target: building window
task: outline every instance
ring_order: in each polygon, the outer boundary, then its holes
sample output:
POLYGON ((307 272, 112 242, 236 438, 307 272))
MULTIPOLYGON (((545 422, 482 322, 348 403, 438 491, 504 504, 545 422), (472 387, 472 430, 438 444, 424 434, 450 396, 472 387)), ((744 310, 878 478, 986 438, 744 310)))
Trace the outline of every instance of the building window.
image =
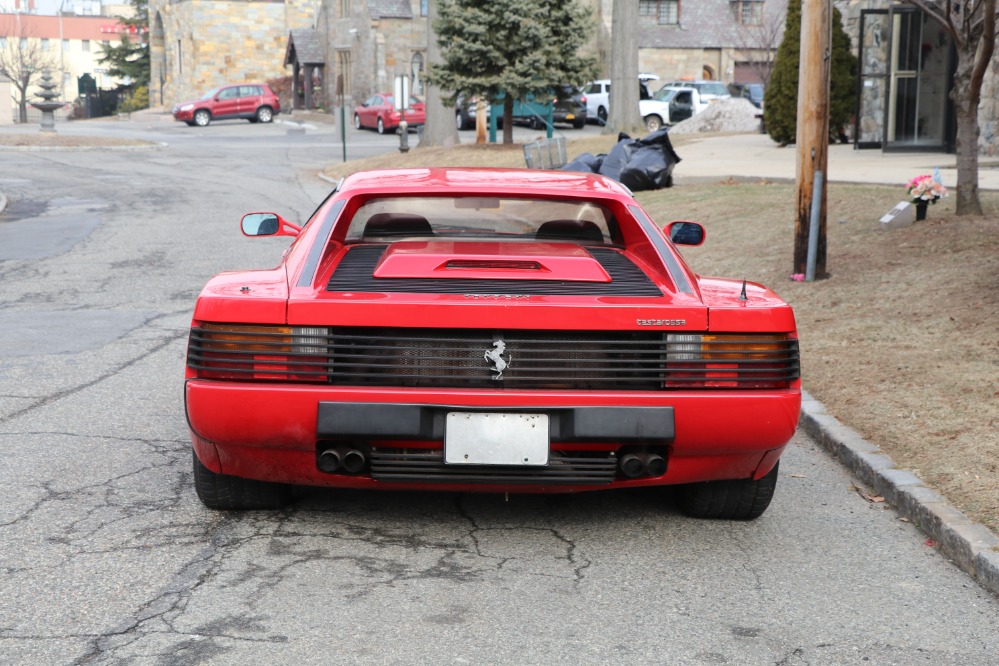
POLYGON ((65 53, 66 52, 70 51, 70 40, 66 39, 62 39, 62 49, 65 53))
POLYGON ((82 51, 85 52, 90 52, 90 40, 82 40, 82 51))
POLYGON ((764 5, 764 0, 732 0, 732 5, 735 15, 736 21, 742 25, 760 25, 763 23, 764 5))
POLYGON ((661 25, 675 25, 679 24, 680 0, 639 0, 639 14, 640 20, 646 23, 653 23, 661 25))
POLYGON ((423 78, 424 74, 424 64, 425 58, 422 52, 414 52, 411 61, 411 87, 410 91, 412 95, 424 95, 423 87, 424 88, 423 78))
POLYGON ((42 52, 46 52, 50 50, 50 40, 46 38, 42 38, 40 44, 42 52))
POLYGON ((177 43, 177 65, 178 73, 181 74, 183 73, 183 59, 182 42, 178 38, 177 43))
POLYGON ((350 16, 351 8, 351 0, 339 0, 339 18, 347 18, 350 16))
POLYGON ((421 0, 420 5, 420 15, 424 17, 428 15, 429 7, 429 0, 421 0))
POLYGON ((346 97, 351 95, 351 55, 349 50, 342 50, 337 52, 337 73, 339 81, 337 86, 341 94, 346 97))

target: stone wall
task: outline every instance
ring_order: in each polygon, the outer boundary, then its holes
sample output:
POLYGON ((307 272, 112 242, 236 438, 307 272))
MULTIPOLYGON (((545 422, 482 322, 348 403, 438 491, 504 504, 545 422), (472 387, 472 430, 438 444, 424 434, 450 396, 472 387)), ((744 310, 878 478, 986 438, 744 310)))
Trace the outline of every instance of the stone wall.
POLYGON ((269 79, 288 75, 292 72, 283 65, 289 30, 312 26, 314 2, 305 0, 250 2, 242 0, 152 0, 149 5, 152 30, 150 43, 152 92, 151 103, 159 103, 158 89, 162 83, 163 106, 168 108, 178 101, 199 96, 213 87, 231 82, 264 82, 269 79), (158 25, 162 25, 162 33, 158 35, 158 25))

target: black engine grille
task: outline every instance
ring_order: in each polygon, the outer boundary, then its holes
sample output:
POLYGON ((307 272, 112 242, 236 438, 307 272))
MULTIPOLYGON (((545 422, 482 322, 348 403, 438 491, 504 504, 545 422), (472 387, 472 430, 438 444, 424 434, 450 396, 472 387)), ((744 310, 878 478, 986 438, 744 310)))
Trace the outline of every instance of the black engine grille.
POLYGON ((655 333, 507 331, 495 336, 489 331, 451 331, 408 329, 332 329, 332 378, 334 384, 383 386, 606 390, 656 390, 662 388, 665 375, 666 345, 663 335, 655 333), (508 364, 499 380, 485 354, 496 349, 493 341, 501 339, 504 347, 501 357, 508 364))
POLYGON ((503 295, 555 295, 661 297, 662 293, 641 269, 618 251, 608 248, 586 247, 587 251, 599 262, 611 278, 610 283, 540 280, 487 280, 465 279, 389 278, 373 278, 373 272, 388 245, 363 245, 351 248, 340 262, 327 286, 327 291, 344 292, 385 292, 451 294, 484 293, 503 295))
POLYGON ((553 453, 550 464, 545 467, 444 465, 443 450, 379 450, 371 452, 371 477, 379 481, 402 482, 529 484, 562 484, 595 485, 608 484, 614 480, 616 471, 616 458, 604 451, 592 456, 561 456, 553 453))

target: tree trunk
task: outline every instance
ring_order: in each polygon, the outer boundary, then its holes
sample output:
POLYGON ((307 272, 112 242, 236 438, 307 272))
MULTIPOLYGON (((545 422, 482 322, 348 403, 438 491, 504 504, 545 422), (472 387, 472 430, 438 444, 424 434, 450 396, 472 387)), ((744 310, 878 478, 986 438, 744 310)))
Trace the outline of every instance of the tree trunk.
POLYGON ((643 130, 639 109, 638 51, 637 42, 638 2, 623 0, 615 0, 612 7, 611 88, 609 95, 609 115, 603 130, 605 134, 622 132, 640 134, 643 130))
MULTIPOLYGON (((455 122, 454 110, 443 104, 441 91, 439 87, 427 84, 426 89, 426 97, 425 101, 426 117, 422 135, 419 146, 448 146, 460 143, 455 122)), ((428 4, 427 21, 428 28, 427 49, 427 63, 439 64, 440 60, 440 48, 432 26, 436 16, 436 0, 430 0, 428 4)))
POLYGON ((19 114, 19 123, 23 124, 27 123, 27 103, 26 96, 23 92, 18 100, 19 114))
POLYGON ((503 112, 503 144, 513 144, 513 110, 514 100, 509 94, 504 97, 503 112))
POLYGON ((952 93, 956 117, 956 138, 957 182, 955 190, 955 211, 957 215, 982 215, 982 208, 979 195, 978 176, 979 151, 978 142, 980 131, 978 116, 978 104, 980 100, 980 94, 972 94, 972 76, 975 63, 975 49, 968 53, 959 48, 952 93), (961 90, 964 94, 956 94, 961 90))

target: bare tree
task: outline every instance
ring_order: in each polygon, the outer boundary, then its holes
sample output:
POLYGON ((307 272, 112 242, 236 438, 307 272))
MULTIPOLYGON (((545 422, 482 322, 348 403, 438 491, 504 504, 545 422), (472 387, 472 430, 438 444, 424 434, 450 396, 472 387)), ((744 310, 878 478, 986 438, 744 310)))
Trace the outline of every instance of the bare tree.
POLYGON ((957 159, 956 215, 982 215, 978 181, 979 148, 978 143, 980 132, 978 112, 984 78, 993 56, 996 40, 997 0, 908 0, 944 26, 954 40, 957 56, 957 63, 950 97, 955 106, 957 123, 956 149, 957 159))
POLYGON ((28 91, 33 80, 48 70, 58 70, 56 62, 48 53, 42 50, 40 40, 35 38, 27 26, 21 23, 19 15, 7 16, 4 24, 0 25, 0 35, 3 35, 3 44, 0 48, 0 73, 12 81, 15 93, 13 98, 19 109, 19 123, 27 123, 28 91))
POLYGON ((637 30, 638 26, 638 2, 631 0, 614 0, 612 11, 611 50, 611 83, 608 120, 603 133, 640 133, 643 129, 639 109, 639 94, 637 30))
POLYGON ((764 86, 768 85, 778 47, 782 39, 786 15, 785 8, 779 5, 771 7, 773 3, 765 3, 761 20, 757 23, 740 25, 736 32, 735 45, 746 59, 753 72, 764 86))
MULTIPOLYGON (((428 81, 425 86, 426 94, 425 106, 426 110, 426 118, 420 143, 421 146, 449 146, 460 142, 455 122, 454 108, 444 104, 442 91, 440 87, 428 81)), ((429 0, 427 15, 427 59, 428 65, 435 65, 441 63, 441 51, 434 28, 434 23, 437 16, 437 0, 429 0)))

